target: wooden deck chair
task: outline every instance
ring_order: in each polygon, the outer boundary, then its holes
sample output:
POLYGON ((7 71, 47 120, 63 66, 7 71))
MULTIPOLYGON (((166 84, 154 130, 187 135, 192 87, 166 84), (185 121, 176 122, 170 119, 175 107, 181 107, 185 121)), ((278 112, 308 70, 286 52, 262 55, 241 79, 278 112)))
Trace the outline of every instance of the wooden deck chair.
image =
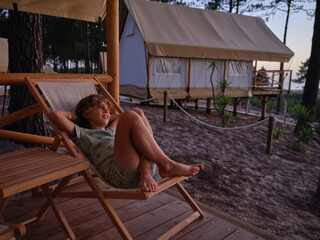
MULTIPOLYGON (((187 178, 182 176, 166 178, 158 182, 159 188, 159 192, 144 192, 140 189, 113 189, 105 191, 101 191, 97 184, 91 175, 85 174, 85 179, 94 191, 70 192, 60 193, 58 197, 79 198, 97 198, 117 229, 123 239, 133 239, 130 235, 107 199, 128 199, 145 200, 167 188, 174 185, 193 210, 192 214, 162 235, 159 239, 168 239, 198 218, 202 219, 205 215, 179 182, 187 178)), ((96 78, 88 79, 71 80, 63 79, 34 79, 26 78, 26 83, 46 116, 48 116, 51 110, 63 110, 70 111, 74 109, 77 102, 82 98, 93 93, 97 93, 96 89, 107 97, 113 104, 119 113, 123 112, 122 108, 116 102, 101 83, 96 78)), ((70 155, 79 157, 79 153, 75 149, 68 137, 48 118, 51 124, 55 130, 57 135, 56 141, 53 148, 57 148, 62 140, 70 155)))
POLYGON ((24 225, 23 224, 19 224, 1 223, 0 221, 0 240, 16 239, 14 238, 17 236, 21 236, 25 234, 26 233, 26 229, 24 225))

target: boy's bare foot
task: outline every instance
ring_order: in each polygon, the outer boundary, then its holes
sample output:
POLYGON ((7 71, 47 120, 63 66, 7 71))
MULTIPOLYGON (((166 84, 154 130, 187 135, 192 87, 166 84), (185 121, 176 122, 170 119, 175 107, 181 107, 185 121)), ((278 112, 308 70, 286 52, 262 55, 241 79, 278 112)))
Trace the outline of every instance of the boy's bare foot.
POLYGON ((199 171, 204 169, 204 166, 202 165, 188 165, 172 161, 172 163, 169 167, 165 168, 159 166, 159 174, 162 178, 166 177, 181 176, 187 176, 185 177, 191 176, 195 176, 199 171))
POLYGON ((158 185, 156 181, 155 181, 151 175, 152 174, 142 174, 140 173, 141 190, 147 192, 154 192, 158 191, 158 185))

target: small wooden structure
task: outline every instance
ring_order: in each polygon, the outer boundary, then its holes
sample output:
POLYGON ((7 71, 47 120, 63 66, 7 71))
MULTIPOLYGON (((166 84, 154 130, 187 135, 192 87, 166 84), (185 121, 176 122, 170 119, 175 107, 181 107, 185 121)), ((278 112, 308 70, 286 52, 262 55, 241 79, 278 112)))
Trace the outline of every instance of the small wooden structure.
MULTIPOLYGON (((42 218, 47 211, 49 207, 51 207, 66 234, 70 239, 74 239, 75 237, 61 210, 56 202, 56 198, 60 193, 60 192, 77 172, 81 172, 84 174, 88 174, 84 171, 89 168, 89 163, 76 158, 40 148, 31 148, 27 149, 0 155, 0 213, 2 213, 13 195, 32 189, 36 187, 41 187, 47 200, 36 216, 25 221, 21 225, 25 225, 29 223, 42 218), (52 181, 60 179, 63 178, 55 191, 51 194, 48 184, 52 181)), ((0 216, 1 223, 3 221, 2 216, 0 216)))

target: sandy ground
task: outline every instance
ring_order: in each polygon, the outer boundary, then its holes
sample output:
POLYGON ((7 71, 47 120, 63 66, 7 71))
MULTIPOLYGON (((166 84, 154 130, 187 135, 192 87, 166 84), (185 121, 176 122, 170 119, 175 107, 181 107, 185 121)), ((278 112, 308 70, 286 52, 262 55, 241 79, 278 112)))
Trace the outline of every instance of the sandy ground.
MULTIPOLYGON (((285 134, 282 138, 273 140, 272 155, 266 154, 267 129, 268 121, 253 127, 235 130, 218 130, 204 126, 193 121, 177 109, 169 109, 167 124, 163 122, 163 113, 161 107, 138 106, 143 109, 154 130, 154 136, 159 145, 167 155, 174 154, 173 159, 185 163, 201 163, 205 164, 205 170, 196 176, 183 183, 187 190, 195 199, 285 239, 320 239, 320 197, 316 195, 316 191, 320 169, 320 138, 317 134, 310 142, 307 153, 300 153, 287 148, 287 144, 294 141, 292 125, 281 124, 285 134)), ((188 107, 189 113, 199 119, 210 124, 218 124, 219 120, 214 111, 210 114, 206 114, 204 109, 195 110, 188 107)), ((239 114, 236 118, 230 121, 228 126, 244 126, 258 121, 258 117, 239 114)), ((21 146, 4 140, 0 140, 0 153, 21 148, 21 146)), ((129 109, 138 105, 122 104, 123 109, 129 109)))
MULTIPOLYGON (((163 123, 163 113, 161 108, 155 107, 140 106, 144 111, 154 130, 155 139, 167 155, 174 153, 174 160, 186 163, 201 163, 205 164, 205 170, 184 184, 189 193, 196 199, 204 203, 285 239, 320 239, 320 197, 315 195, 320 171, 320 138, 317 134, 310 142, 307 154, 288 149, 287 144, 294 141, 292 125, 281 125, 285 135, 279 139, 274 139, 272 147, 272 156, 266 153, 268 121, 253 127, 235 130, 217 130, 202 125, 193 121, 179 110, 169 109, 167 123, 163 123)), ((206 114, 204 109, 195 110, 188 107, 189 113, 199 119, 210 124, 218 124, 219 120, 213 110, 211 114, 206 114)), ((239 114, 228 126, 242 126, 257 122, 260 119, 256 117, 239 114)), ((124 108, 128 108, 125 104, 124 108)))

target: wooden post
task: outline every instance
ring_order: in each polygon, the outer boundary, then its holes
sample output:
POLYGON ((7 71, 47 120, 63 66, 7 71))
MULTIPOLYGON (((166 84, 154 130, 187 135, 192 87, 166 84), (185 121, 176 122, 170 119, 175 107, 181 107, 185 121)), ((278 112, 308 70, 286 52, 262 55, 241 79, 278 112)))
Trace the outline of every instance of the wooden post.
POLYGON ((237 107, 238 103, 236 100, 233 104, 233 116, 237 116, 237 107))
POLYGON ((263 97, 259 97, 262 103, 261 118, 262 119, 266 118, 265 117, 266 111, 266 105, 269 100, 269 98, 265 96, 261 96, 263 97))
POLYGON ((210 114, 211 110, 211 98, 207 98, 207 104, 206 113, 209 114, 210 114))
POLYGON ((163 107, 164 105, 163 114, 163 122, 165 122, 166 124, 167 120, 167 109, 168 111, 167 102, 167 91, 164 91, 163 102, 164 100, 163 107))
POLYGON ((248 98, 247 101, 245 109, 246 114, 248 114, 250 110, 250 98, 248 98))
POLYGON ((190 92, 191 80, 191 58, 189 58, 188 61, 188 77, 187 90, 188 96, 190 96, 190 92))
POLYGON ((149 93, 150 91, 150 56, 148 53, 147 66, 147 89, 149 93))
POLYGON ((106 8, 107 6, 106 13, 107 19, 106 23, 107 31, 107 73, 112 76, 113 80, 111 84, 108 85, 108 90, 118 104, 119 102, 119 1, 115 0, 113 1, 107 1, 106 8))
POLYGON ((255 90, 256 84, 257 70, 257 61, 255 61, 254 74, 253 83, 253 87, 255 90))
POLYGON ((273 137, 273 133, 275 125, 276 120, 275 119, 273 116, 270 116, 269 119, 268 130, 267 143, 267 147, 266 152, 271 155, 272 153, 272 147, 273 137))

